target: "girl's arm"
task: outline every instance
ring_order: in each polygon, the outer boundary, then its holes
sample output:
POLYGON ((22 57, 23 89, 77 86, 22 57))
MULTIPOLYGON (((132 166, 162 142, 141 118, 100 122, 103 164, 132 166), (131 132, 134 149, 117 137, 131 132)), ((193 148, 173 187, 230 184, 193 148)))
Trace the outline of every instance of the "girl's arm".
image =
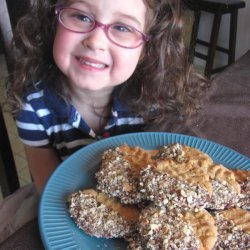
POLYGON ((26 154, 27 159, 29 168, 35 185, 39 193, 41 193, 42 192, 47 181, 51 175, 60 163, 61 162, 54 149, 50 148, 38 148, 32 147, 25 145, 24 147, 26 154))

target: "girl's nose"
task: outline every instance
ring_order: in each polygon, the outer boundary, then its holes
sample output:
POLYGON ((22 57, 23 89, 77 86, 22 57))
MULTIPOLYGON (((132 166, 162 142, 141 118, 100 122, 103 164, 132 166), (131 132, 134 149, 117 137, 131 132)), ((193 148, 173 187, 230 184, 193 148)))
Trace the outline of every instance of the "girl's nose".
POLYGON ((109 41, 104 31, 101 27, 97 27, 92 31, 88 33, 85 35, 84 36, 83 41, 82 39, 82 44, 86 47, 93 50, 106 50, 108 45, 109 41))

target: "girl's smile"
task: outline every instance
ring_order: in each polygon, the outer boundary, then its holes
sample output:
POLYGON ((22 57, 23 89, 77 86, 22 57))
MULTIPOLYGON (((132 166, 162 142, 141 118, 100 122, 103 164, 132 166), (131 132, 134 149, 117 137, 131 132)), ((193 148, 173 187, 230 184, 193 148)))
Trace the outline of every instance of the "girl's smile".
POLYGON ((79 57, 77 56, 76 58, 79 63, 80 63, 80 67, 85 70, 96 71, 102 71, 106 69, 107 67, 108 69, 108 65, 98 60, 92 59, 94 58, 83 57, 79 57))

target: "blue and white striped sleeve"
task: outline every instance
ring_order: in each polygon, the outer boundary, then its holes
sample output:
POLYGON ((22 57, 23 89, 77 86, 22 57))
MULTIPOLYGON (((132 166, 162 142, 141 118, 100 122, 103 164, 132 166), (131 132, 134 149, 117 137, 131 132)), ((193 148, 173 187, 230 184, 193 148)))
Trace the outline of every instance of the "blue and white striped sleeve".
POLYGON ((16 124, 19 136, 21 141, 25 144, 30 146, 39 147, 46 147, 50 146, 50 143, 49 136, 47 133, 45 126, 43 122, 43 117, 47 116, 49 111, 46 109, 40 109, 34 110, 34 109, 30 103, 24 103, 22 110, 21 110, 16 118, 16 124))

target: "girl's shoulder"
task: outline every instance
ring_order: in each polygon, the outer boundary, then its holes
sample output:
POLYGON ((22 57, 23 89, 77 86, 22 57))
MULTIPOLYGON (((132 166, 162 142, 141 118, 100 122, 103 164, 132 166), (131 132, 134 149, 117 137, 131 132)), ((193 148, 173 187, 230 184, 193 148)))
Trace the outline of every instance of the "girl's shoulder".
POLYGON ((47 84, 41 81, 39 81, 28 87, 24 93, 23 99, 25 100, 29 100, 30 96, 31 95, 38 94, 40 94, 38 93, 43 94, 45 89, 47 88, 47 84))
POLYGON ((23 103, 23 107, 27 106, 28 105, 34 109, 44 108, 45 105, 44 100, 45 102, 46 92, 46 84, 40 81, 27 88, 22 98, 23 103))
POLYGON ((55 107, 61 107, 66 105, 65 101, 58 95, 54 89, 49 86, 51 85, 44 82, 40 81, 28 88, 23 97, 23 101, 24 105, 29 105, 33 110, 46 109, 52 110, 55 107))

